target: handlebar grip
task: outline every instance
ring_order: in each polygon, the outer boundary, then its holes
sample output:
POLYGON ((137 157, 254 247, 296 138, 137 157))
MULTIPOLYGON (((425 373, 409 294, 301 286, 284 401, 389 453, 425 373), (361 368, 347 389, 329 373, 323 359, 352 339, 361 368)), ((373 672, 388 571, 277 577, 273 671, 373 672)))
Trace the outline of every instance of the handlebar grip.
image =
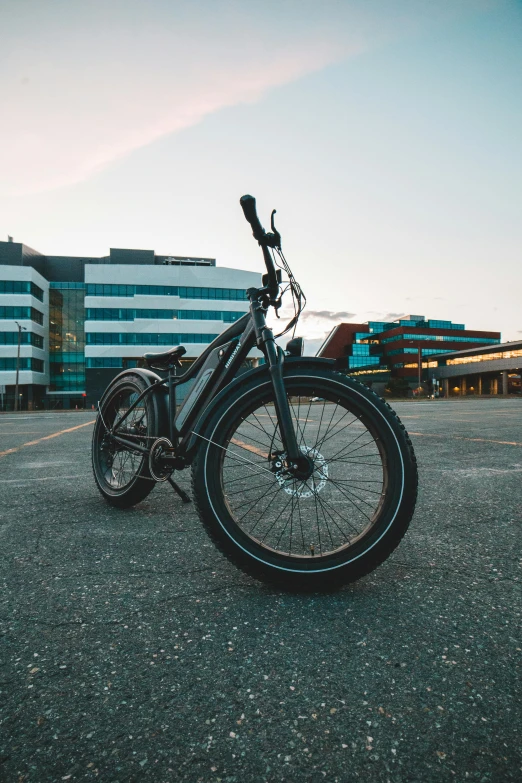
POLYGON ((256 199, 252 196, 247 194, 240 198, 240 203, 245 217, 251 226, 255 238, 259 241, 264 236, 265 232, 258 218, 256 208, 256 199))

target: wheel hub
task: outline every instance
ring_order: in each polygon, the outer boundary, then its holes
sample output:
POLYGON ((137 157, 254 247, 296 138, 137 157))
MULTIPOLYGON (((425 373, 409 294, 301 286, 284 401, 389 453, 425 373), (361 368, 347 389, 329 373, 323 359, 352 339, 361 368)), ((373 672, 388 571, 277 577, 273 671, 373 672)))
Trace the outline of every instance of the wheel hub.
POLYGON ((295 497, 308 498, 320 492, 324 487, 328 478, 328 465, 322 454, 317 450, 311 447, 301 446, 300 450, 303 455, 296 463, 288 464, 285 453, 279 453, 275 455, 272 464, 272 469, 280 486, 286 493, 295 497))

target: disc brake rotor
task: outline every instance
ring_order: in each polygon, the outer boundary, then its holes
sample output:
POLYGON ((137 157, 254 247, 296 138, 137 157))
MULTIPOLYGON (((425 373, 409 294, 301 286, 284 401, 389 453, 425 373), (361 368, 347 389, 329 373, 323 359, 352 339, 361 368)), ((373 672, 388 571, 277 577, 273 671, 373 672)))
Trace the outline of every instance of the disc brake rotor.
MULTIPOLYGON (((280 486, 286 493, 295 497, 303 498, 307 498, 319 493, 324 487, 328 478, 328 464, 322 454, 317 450, 311 447, 301 446, 300 451, 313 460, 314 466, 313 472, 309 479, 305 482, 290 475, 285 471, 281 470, 275 474, 277 480, 280 486)), ((279 456, 284 460, 285 454, 279 456)))

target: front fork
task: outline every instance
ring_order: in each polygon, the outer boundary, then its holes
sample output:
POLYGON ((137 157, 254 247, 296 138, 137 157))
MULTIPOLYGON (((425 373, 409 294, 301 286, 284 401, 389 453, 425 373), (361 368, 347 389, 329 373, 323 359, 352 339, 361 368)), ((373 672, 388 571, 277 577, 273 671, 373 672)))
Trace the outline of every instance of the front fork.
POLYGON ((272 330, 267 327, 265 317, 266 311, 260 302, 252 298, 250 308, 255 331, 257 345, 266 357, 275 397, 275 408, 282 441, 286 452, 288 465, 295 469, 303 461, 303 455, 299 449, 283 378, 283 369, 284 355, 280 347, 276 344, 272 330))

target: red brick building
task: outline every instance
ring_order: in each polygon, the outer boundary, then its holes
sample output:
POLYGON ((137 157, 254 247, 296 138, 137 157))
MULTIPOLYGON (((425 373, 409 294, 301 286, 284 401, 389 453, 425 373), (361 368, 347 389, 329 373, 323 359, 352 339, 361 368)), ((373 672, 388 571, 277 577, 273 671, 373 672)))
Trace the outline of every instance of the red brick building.
POLYGON ((464 324, 455 324, 450 321, 428 319, 418 315, 406 315, 392 322, 368 322, 364 324, 341 323, 333 329, 319 350, 318 355, 343 361, 346 357, 346 368, 348 372, 384 388, 391 379, 402 379, 413 388, 419 385, 419 380, 427 380, 427 374, 422 375, 422 370, 429 369, 431 356, 471 348, 485 347, 500 343, 501 337, 500 332, 490 331, 468 330, 464 324))

